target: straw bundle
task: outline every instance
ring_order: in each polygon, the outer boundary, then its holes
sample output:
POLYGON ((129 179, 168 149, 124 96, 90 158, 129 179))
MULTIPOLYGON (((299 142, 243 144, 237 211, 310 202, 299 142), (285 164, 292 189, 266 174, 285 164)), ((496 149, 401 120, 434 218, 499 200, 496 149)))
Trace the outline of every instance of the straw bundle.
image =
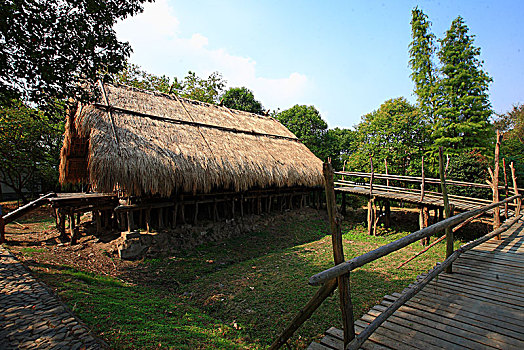
POLYGON ((61 182, 89 182, 96 191, 111 192, 118 188, 128 195, 158 194, 167 197, 176 192, 206 193, 219 189, 241 191, 256 187, 287 187, 296 186, 315 187, 323 185, 322 163, 287 129, 275 119, 159 93, 148 92, 125 86, 104 85, 108 105, 115 108, 109 112, 104 103, 79 106, 75 114, 69 117, 61 156, 60 177, 61 182), (83 160, 83 165, 78 163, 79 158, 83 160), (87 141, 87 147, 80 146, 87 141))

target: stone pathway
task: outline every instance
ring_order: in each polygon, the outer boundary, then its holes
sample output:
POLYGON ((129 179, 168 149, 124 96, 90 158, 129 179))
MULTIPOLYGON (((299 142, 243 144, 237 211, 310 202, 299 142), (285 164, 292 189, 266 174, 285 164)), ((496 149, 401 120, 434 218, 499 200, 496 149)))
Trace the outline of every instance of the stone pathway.
POLYGON ((20 262, 4 247, 0 246, 0 349, 102 349, 107 346, 92 336, 87 327, 80 322, 44 285, 38 282, 20 262))

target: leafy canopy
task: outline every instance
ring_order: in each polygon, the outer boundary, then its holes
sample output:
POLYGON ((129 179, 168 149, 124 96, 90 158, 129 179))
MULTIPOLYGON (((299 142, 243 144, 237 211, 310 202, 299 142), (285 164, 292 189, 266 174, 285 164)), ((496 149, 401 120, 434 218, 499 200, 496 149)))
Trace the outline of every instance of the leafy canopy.
POLYGON ((167 75, 158 76, 147 72, 143 70, 138 66, 133 64, 127 64, 124 70, 116 74, 112 75, 112 80, 116 82, 142 89, 177 95, 186 98, 214 104, 218 103, 226 84, 226 82, 218 72, 211 73, 206 80, 198 76, 193 72, 189 71, 187 76, 181 80, 175 77, 171 80, 167 75))
POLYGON ((0 82, 0 103, 5 104, 15 98, 43 105, 55 98, 60 99, 71 97, 86 97, 85 92, 82 88, 83 83, 96 81, 101 73, 115 73, 123 69, 125 62, 131 51, 129 43, 118 41, 113 26, 118 21, 142 11, 142 4, 147 0, 96 0, 56 1, 4 0, 0 5, 0 82))
POLYGON ((64 129, 64 123, 57 118, 52 118, 38 110, 26 106, 19 101, 12 101, 9 106, 0 108, 0 182, 12 187, 21 199, 26 200, 25 195, 22 193, 23 189, 34 190, 37 182, 46 187, 53 189, 58 185, 58 173, 59 157, 64 129))
POLYGON ((245 87, 238 88, 231 88, 226 91, 223 95, 221 99, 221 104, 229 108, 245 111, 257 114, 263 114, 264 110, 262 104, 257 100, 256 100, 252 91, 245 87))
POLYGON ((355 152, 350 159, 349 167, 356 170, 370 170, 369 161, 371 156, 375 162, 373 167, 378 171, 384 171, 384 159, 388 160, 388 172, 405 175, 414 174, 420 171, 420 161, 427 143, 427 127, 419 110, 404 98, 400 98, 391 99, 384 102, 379 109, 363 116, 361 121, 357 126, 355 137, 355 152))

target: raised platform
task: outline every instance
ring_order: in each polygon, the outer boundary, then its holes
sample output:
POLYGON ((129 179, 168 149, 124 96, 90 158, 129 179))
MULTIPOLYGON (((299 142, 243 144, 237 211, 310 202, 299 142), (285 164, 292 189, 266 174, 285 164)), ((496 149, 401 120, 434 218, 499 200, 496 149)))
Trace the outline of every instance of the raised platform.
MULTIPOLYGON (((426 286, 410 300, 383 323, 363 345, 363 349, 461 349, 465 348, 478 349, 524 349, 524 221, 521 220, 502 235, 502 240, 493 239, 463 254, 453 265, 453 273, 440 275, 426 286)), ((395 292, 392 296, 385 296, 381 304, 374 307, 359 320, 355 322, 355 330, 358 334, 401 294, 395 292)), ((312 343, 308 349, 343 349, 343 332, 333 327, 326 331, 325 337, 318 343, 312 343)))

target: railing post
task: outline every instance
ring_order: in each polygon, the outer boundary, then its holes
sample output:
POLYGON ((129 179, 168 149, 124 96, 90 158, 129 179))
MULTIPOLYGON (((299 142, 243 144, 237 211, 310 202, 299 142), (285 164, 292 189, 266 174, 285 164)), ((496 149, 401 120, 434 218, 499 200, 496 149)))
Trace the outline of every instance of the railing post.
MULTIPOLYGON (((498 189, 499 181, 499 163, 500 141, 500 132, 501 131, 497 130, 497 136, 495 148, 494 167, 492 182, 493 194, 493 203, 499 202, 499 193, 498 189)), ((500 228, 500 207, 497 206, 494 210, 494 221, 493 230, 500 228)), ((500 235, 496 237, 500 240, 500 235)))
POLYGON ((370 159, 370 179, 369 190, 368 211, 368 234, 373 236, 374 232, 374 224, 376 219, 374 214, 375 214, 373 207, 375 205, 373 195, 373 186, 374 176, 373 161, 371 156, 370 159))
POLYGON ((424 156, 422 156, 421 173, 422 180, 421 183, 421 192, 420 201, 422 202, 424 198, 425 183, 425 179, 424 162, 424 156))
MULTIPOLYGON (((341 219, 337 212, 336 205, 334 187, 334 175, 332 167, 330 163, 324 163, 323 168, 324 178, 325 182, 326 204, 331 231, 333 248, 334 260, 335 265, 344 262, 344 257, 342 241, 341 224, 341 219)), ((342 315, 344 332, 344 347, 355 337, 353 313, 353 309, 350 292, 350 273, 338 277, 338 285, 340 300, 340 306, 342 315)))
MULTIPOLYGON (((518 195, 517 179, 513 162, 511 162, 510 165, 511 172, 512 176, 512 180, 514 189, 514 195, 518 195)), ((515 215, 516 216, 520 215, 521 206, 522 204, 522 199, 519 197, 516 202, 517 205, 515 215)))
MULTIPOLYGON (((503 199, 507 199, 509 196, 509 192, 507 176, 505 160, 505 158, 503 158, 503 168, 504 178, 505 194, 505 198, 503 199)), ((509 217, 509 212, 508 214, 509 207, 507 202, 505 205, 505 212, 504 216, 506 221, 509 217)))
MULTIPOLYGON (((451 215, 448 197, 446 185, 446 181, 444 172, 443 155, 443 151, 442 147, 439 147, 439 168, 441 187, 443 199, 444 209, 445 215, 445 219, 449 218, 451 215)), ((446 238, 446 258, 452 255, 454 250, 453 247, 453 230, 448 226, 445 230, 446 238)), ((452 265, 450 264, 446 269, 446 273, 452 273, 452 265)))

